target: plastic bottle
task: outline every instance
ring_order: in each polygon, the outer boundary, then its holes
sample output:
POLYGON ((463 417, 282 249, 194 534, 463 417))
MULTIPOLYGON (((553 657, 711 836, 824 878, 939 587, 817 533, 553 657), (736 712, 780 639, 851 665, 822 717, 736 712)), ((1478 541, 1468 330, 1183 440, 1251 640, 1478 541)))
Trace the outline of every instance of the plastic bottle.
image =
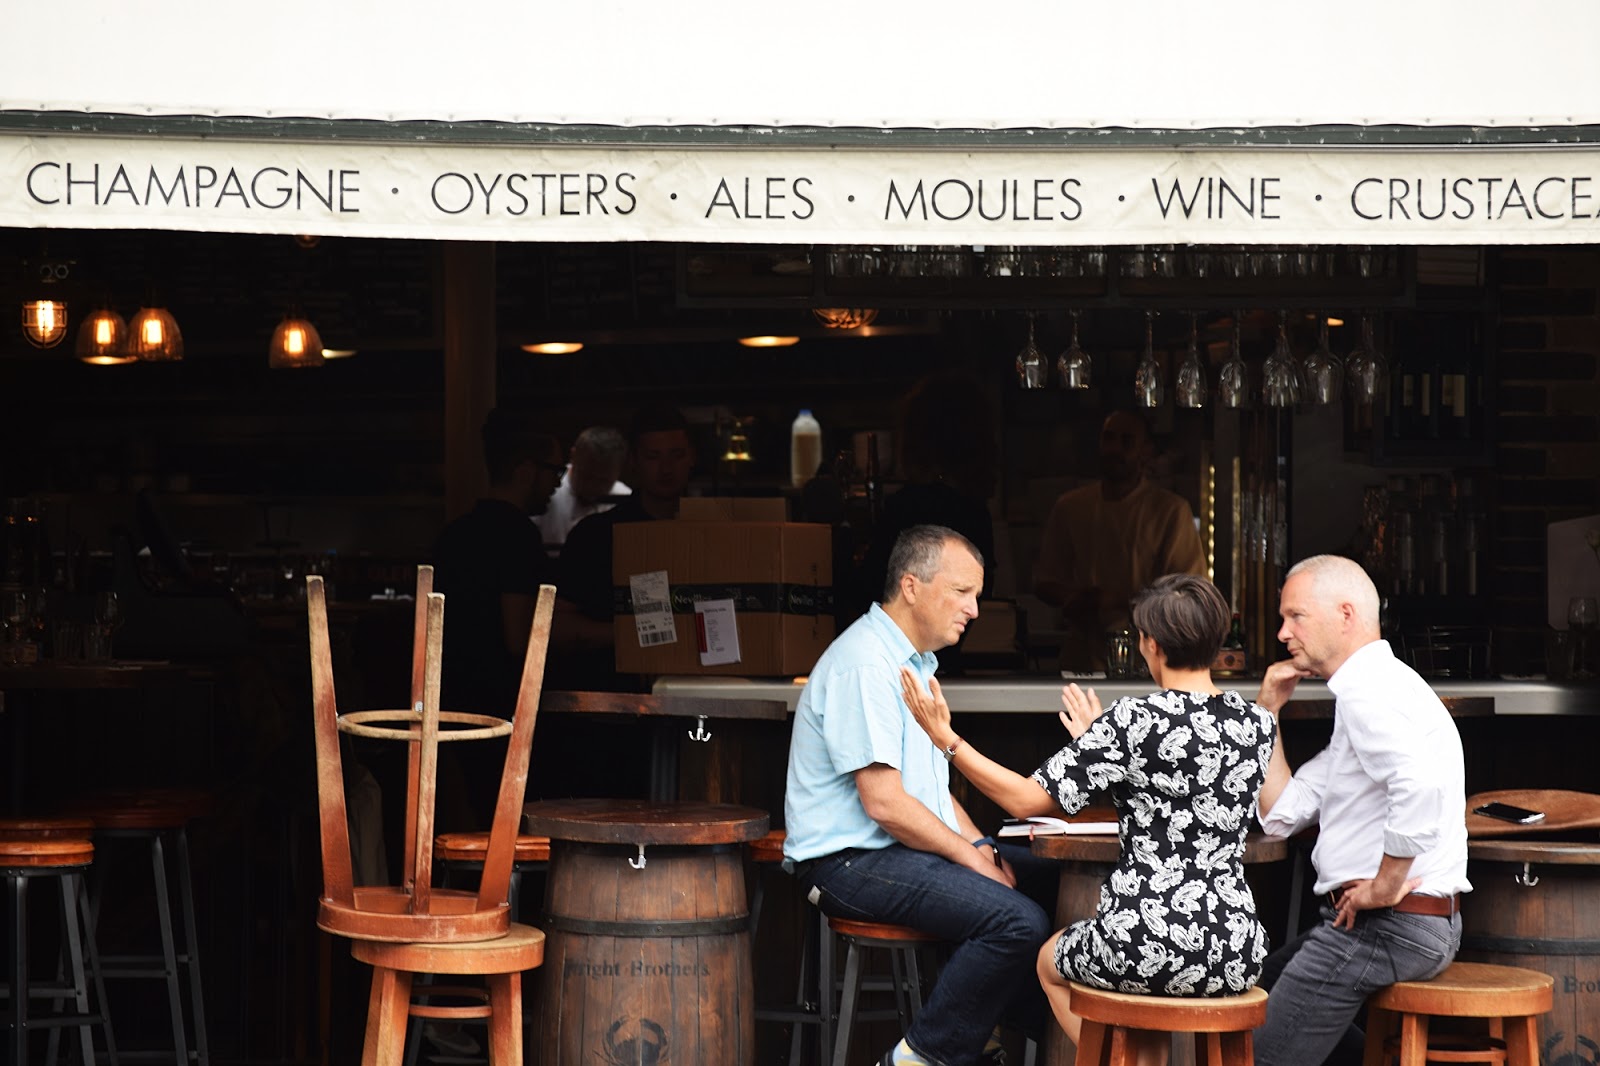
POLYGON ((801 409, 793 422, 791 430, 791 482, 794 487, 801 487, 815 475, 822 462, 822 433, 820 425, 809 409, 801 409))

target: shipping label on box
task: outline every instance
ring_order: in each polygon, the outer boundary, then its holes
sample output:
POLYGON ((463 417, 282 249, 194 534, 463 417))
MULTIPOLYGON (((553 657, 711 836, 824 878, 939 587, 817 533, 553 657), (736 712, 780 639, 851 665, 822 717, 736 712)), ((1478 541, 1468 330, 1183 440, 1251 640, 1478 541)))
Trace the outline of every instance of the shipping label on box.
POLYGON ((628 673, 669 674, 729 674, 743 676, 790 676, 808 672, 834 636, 832 573, 832 528, 825 525, 769 522, 681 521, 624 523, 615 527, 613 563, 614 626, 617 670, 628 673), (666 572, 672 611, 680 638, 675 643, 641 644, 632 589, 634 577, 657 571, 666 572), (700 636, 702 620, 696 618, 696 603, 727 601, 730 607, 718 610, 718 624, 732 622, 735 632, 718 634, 719 649, 703 659, 700 636), (723 661, 734 652, 738 661, 723 661))

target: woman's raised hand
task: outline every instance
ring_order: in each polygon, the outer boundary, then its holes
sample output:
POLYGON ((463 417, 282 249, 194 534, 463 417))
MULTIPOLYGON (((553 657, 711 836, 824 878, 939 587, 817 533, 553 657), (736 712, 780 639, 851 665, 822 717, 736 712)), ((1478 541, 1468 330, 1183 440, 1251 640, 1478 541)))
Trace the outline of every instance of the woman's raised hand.
POLYGON ((1078 739, 1103 712, 1102 706, 1093 688, 1083 690, 1074 682, 1064 687, 1062 691, 1062 701, 1065 709, 1059 713, 1059 718, 1073 739, 1078 739))
POLYGON ((950 724, 951 718, 950 711, 937 679, 929 678, 929 691, 925 691, 916 675, 909 668, 901 667, 902 692, 908 707, 917 721, 933 742, 942 749, 950 747, 958 739, 950 724))

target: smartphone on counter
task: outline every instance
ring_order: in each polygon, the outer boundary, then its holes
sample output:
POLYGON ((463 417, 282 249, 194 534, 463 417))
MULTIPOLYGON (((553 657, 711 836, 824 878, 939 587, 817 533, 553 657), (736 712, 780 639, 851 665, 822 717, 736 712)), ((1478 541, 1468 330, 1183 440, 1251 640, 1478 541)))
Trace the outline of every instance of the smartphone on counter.
POLYGON ((1528 809, 1513 805, 1499 802, 1491 802, 1472 808, 1474 813, 1521 825, 1536 824, 1545 818, 1545 812, 1528 809))

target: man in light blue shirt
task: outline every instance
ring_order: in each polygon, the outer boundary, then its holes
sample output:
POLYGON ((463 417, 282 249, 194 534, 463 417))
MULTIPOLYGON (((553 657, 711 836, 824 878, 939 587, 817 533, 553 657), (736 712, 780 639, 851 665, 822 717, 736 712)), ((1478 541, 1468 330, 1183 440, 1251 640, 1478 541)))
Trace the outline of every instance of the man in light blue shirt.
POLYGON ((1002 1061, 992 1034, 1003 1014, 1037 1014, 1043 998, 1034 976, 1034 956, 1054 927, 1043 909, 1016 889, 1015 871, 949 792, 949 761, 960 741, 944 752, 934 746, 913 718, 901 695, 900 668, 907 665, 925 684, 938 666, 934 651, 955 644, 976 613, 984 575, 982 557, 968 540, 944 526, 916 526, 902 533, 891 552, 884 599, 834 641, 814 667, 796 710, 787 779, 785 862, 813 903, 832 916, 910 926, 956 945, 926 1006, 901 1042, 881 1059, 884 1066, 953 1066, 1002 1061))

